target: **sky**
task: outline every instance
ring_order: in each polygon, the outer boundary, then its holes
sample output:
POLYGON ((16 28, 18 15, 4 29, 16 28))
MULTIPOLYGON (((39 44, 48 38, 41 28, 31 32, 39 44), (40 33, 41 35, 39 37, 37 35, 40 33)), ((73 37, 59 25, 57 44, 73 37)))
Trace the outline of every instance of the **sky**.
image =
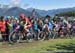
POLYGON ((12 5, 16 6, 14 5, 19 6, 23 8, 34 8, 42 10, 49 10, 53 9, 64 8, 75 7, 75 0, 0 0, 0 4, 3 5, 12 5))

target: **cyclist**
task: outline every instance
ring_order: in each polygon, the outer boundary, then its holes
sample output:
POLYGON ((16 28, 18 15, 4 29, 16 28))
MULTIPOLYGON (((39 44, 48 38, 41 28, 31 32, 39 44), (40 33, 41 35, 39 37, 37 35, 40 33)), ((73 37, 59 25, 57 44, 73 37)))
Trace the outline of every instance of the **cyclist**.
POLYGON ((24 25, 24 29, 28 29, 32 27, 32 24, 26 16, 22 13, 20 16, 21 22, 22 22, 26 23, 24 25))
POLYGON ((6 36, 4 35, 6 31, 6 23, 3 15, 2 17, 1 15, 0 20, 0 31, 2 35, 3 41, 6 41, 6 36))

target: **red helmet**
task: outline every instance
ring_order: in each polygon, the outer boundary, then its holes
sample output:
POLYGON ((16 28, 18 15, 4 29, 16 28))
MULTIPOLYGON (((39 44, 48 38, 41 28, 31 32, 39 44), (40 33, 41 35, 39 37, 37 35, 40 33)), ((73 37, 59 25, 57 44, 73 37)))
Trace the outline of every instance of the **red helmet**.
POLYGON ((24 13, 21 13, 20 16, 20 18, 24 19, 25 17, 24 13))

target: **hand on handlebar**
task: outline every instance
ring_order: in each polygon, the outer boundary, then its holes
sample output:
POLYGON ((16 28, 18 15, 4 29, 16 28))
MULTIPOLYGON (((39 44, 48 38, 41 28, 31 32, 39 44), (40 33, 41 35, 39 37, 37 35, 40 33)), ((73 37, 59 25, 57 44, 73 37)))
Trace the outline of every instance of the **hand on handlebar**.
POLYGON ((27 26, 24 26, 24 29, 27 29, 27 26))
POLYGON ((17 25, 16 30, 20 28, 20 26, 18 26, 17 25))

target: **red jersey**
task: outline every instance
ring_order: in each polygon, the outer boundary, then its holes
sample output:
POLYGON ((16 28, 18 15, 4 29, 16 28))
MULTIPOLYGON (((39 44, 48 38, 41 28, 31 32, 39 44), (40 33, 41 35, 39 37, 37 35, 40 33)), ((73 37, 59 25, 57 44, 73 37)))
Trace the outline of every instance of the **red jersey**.
POLYGON ((1 32, 5 32, 6 28, 6 24, 5 21, 0 21, 0 30, 1 32))
POLYGON ((28 18, 24 16, 26 15, 22 14, 20 15, 21 19, 22 19, 26 20, 24 21, 27 22, 28 25, 26 25, 28 29, 29 28, 32 27, 32 24, 28 18))

